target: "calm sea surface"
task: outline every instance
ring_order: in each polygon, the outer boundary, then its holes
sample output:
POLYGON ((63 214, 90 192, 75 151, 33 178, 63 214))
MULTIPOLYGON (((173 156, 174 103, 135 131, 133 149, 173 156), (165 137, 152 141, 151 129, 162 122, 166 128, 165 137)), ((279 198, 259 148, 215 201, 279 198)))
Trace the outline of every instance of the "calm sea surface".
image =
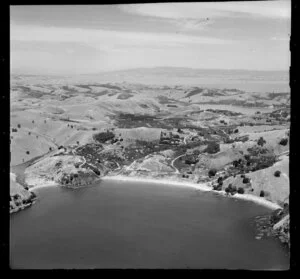
POLYGON ((37 193, 40 199, 31 207, 11 216, 10 243, 10 260, 12 268, 35 268, 39 269, 50 268, 202 268, 251 269, 289 269, 289 256, 278 240, 272 238, 255 240, 254 216, 270 213, 270 210, 250 202, 226 198, 207 192, 201 192, 194 189, 147 183, 107 181, 92 187, 74 190, 62 188, 40 188, 37 193))

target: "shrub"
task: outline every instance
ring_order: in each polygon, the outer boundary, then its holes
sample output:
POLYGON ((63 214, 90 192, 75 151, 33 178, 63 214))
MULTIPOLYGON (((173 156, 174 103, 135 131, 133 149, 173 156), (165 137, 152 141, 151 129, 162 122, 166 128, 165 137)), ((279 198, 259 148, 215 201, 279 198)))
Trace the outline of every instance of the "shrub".
POLYGON ((217 171, 216 169, 210 169, 208 173, 209 177, 216 176, 214 175, 218 172, 217 171))
POLYGON ((33 119, 32 122, 33 123, 35 123, 33 119))
POLYGON ((19 128, 21 128, 21 125, 19 124, 16 126, 19 128))
POLYGON ((243 180, 244 185, 245 184, 250 182, 250 179, 248 177, 244 177, 243 180))
POLYGON ((276 177, 280 177, 281 173, 282 172, 278 170, 274 172, 274 176, 276 177))
POLYGON ((236 129, 235 128, 234 133, 238 133, 239 131, 240 130, 236 129))
POLYGON ((49 151, 52 151, 52 147, 49 147, 49 151))
POLYGON ((262 189, 260 192, 260 197, 264 197, 265 195, 265 193, 262 189))
POLYGON ((220 176, 217 181, 219 183, 221 183, 223 180, 222 176, 221 178, 220 176))
POLYGON ((28 132, 28 135, 31 135, 31 132, 28 132))
POLYGON ((228 187, 226 189, 225 187, 225 191, 228 195, 230 191, 230 189, 228 187))
POLYGON ((239 187, 237 191, 237 193, 242 194, 244 194, 244 188, 240 187, 239 187))
POLYGON ((285 146, 287 145, 288 141, 288 139, 286 138, 284 138, 280 140, 279 144, 285 146))
POLYGON ((26 151, 26 154, 29 155, 31 153, 28 151, 26 151))
POLYGON ((12 128, 12 132, 17 132, 18 130, 16 128, 12 128))

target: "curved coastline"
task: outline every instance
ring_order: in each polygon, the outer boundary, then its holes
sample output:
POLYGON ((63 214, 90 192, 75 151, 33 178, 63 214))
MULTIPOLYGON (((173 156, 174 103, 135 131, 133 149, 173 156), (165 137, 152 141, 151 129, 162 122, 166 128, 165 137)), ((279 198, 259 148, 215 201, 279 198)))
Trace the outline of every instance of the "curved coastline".
POLYGON ((164 179, 157 179, 149 177, 141 177, 135 176, 129 177, 131 176, 114 175, 116 176, 106 176, 101 179, 103 180, 107 180, 128 181, 135 182, 152 183, 168 185, 173 186, 184 187, 188 187, 196 189, 201 191, 217 193, 218 194, 226 197, 239 199, 253 202, 260 205, 264 206, 273 210, 282 209, 282 207, 275 203, 267 200, 266 199, 249 194, 240 194, 236 193, 235 195, 231 196, 232 195, 227 195, 225 191, 215 191, 205 183, 198 184, 198 183, 180 181, 176 180, 164 179))
MULTIPOLYGON (((236 193, 234 196, 229 195, 224 191, 215 191, 209 186, 205 183, 198 183, 188 182, 171 179, 160 179, 149 177, 132 176, 116 175, 110 176, 105 176, 101 178, 101 180, 95 182, 112 180, 117 181, 150 183, 161 184, 178 187, 187 187, 206 192, 212 192, 221 195, 225 197, 234 198, 253 202, 260 205, 264 206, 273 210, 282 209, 281 206, 271 201, 266 200, 266 199, 249 194, 240 194, 236 193)), ((51 183, 39 184, 29 188, 30 192, 41 188, 54 187, 61 186, 57 183, 51 181, 51 183)), ((84 186, 70 187, 62 186, 64 187, 73 189, 87 187, 87 185, 82 185, 84 186)), ((12 173, 10 174, 16 176, 16 174, 12 173)))

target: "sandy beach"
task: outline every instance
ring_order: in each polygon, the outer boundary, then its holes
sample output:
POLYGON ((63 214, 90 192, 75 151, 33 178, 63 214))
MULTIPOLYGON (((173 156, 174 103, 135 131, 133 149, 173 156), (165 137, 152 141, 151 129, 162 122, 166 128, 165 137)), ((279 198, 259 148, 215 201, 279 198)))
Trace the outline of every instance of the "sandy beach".
MULTIPOLYGON (((150 183, 162 184, 171 186, 182 187, 187 187, 199 190, 208 192, 210 191, 226 197, 240 199, 244 200, 251 201, 274 210, 282 208, 277 204, 266 199, 249 194, 240 194, 236 193, 234 196, 228 195, 223 191, 215 191, 209 186, 205 183, 197 184, 199 183, 188 182, 169 179, 159 179, 148 177, 133 177, 121 175, 116 175, 114 176, 106 176, 102 177, 101 181, 107 181, 111 180, 118 181, 150 183)), ((56 182, 52 181, 47 181, 39 179, 35 179, 34 186, 29 188, 29 192, 40 188, 51 187, 55 187, 60 186, 56 182)), ((11 172, 10 175, 13 180, 17 179, 15 174, 11 172)))

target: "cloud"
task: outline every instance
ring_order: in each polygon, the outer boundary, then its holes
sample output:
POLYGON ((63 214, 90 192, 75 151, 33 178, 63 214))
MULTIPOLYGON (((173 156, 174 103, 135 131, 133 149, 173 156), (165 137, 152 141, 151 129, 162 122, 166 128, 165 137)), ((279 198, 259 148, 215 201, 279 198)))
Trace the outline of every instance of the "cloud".
POLYGON ((11 30, 10 37, 11 41, 29 42, 70 42, 79 43, 105 51, 118 51, 130 47, 177 47, 189 45, 214 44, 229 44, 233 41, 217 38, 200 36, 179 34, 165 33, 135 32, 123 31, 86 29, 78 28, 48 27, 44 26, 22 25, 11 24, 11 30))
POLYGON ((228 2, 194 3, 170 3, 148 4, 141 4, 119 5, 120 9, 126 12, 136 14, 143 16, 148 16, 169 19, 202 19, 216 17, 237 16, 244 15, 261 17, 272 18, 290 19, 291 15, 291 1, 243 1, 239 2, 228 2))
POLYGON ((177 26, 177 28, 183 31, 197 31, 205 29, 206 27, 214 22, 208 18, 202 19, 188 19, 182 18, 184 19, 169 19, 168 21, 173 24, 177 26))

